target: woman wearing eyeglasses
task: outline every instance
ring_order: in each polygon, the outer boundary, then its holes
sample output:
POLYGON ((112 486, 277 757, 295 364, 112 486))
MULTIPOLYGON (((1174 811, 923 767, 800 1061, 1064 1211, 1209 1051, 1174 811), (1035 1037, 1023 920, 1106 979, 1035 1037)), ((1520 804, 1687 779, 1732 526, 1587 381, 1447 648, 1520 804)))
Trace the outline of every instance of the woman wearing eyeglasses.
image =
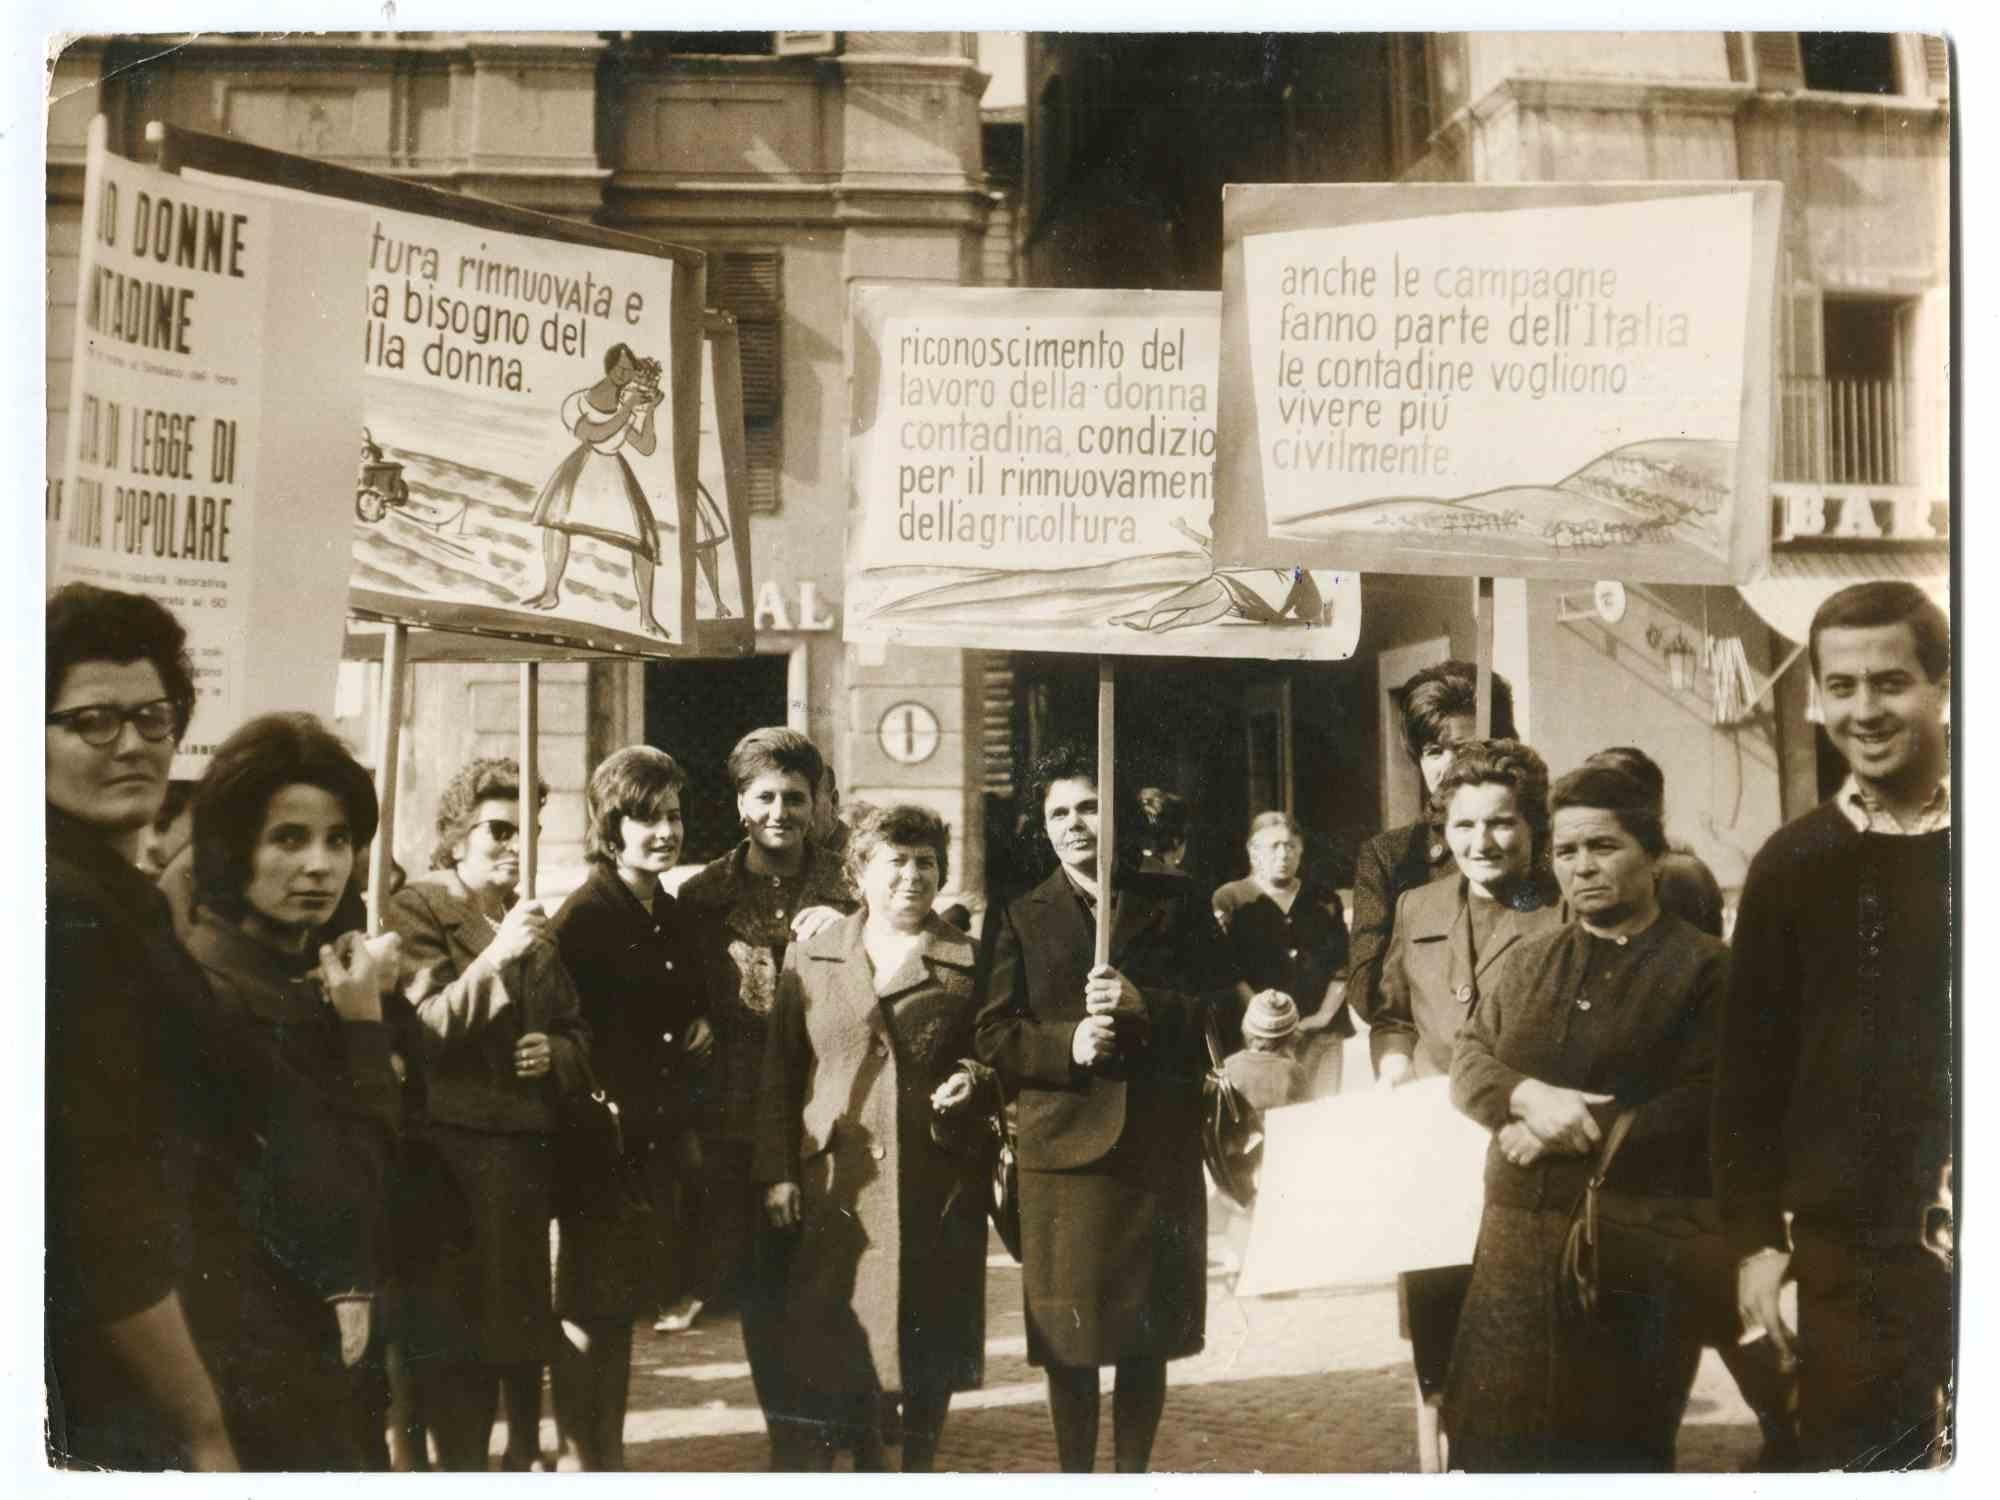
POLYGON ((183 1102, 176 1091, 190 1052, 183 1025, 205 995, 202 976, 177 943, 164 899, 136 863, 141 837, 161 806, 176 745, 187 725, 195 695, 184 630, 167 609, 148 597, 77 584, 56 591, 46 610, 46 1365, 51 1463, 84 1468, 236 1470, 238 1464, 212 1380, 190 1333, 178 1289, 190 1245, 183 1102))
POLYGON ((480 759, 465 766, 448 783, 439 804, 431 872, 407 883, 386 908, 385 923, 402 938, 404 995, 412 1012, 408 1051, 416 1061, 425 1102, 421 1120, 410 1127, 470 1215, 469 1233, 437 1243, 410 1273, 410 1317, 403 1344, 421 1408, 446 1470, 484 1470, 498 1392, 505 1396, 508 1426, 505 1467, 526 1470, 538 1457, 540 1371, 558 1352, 549 1267, 553 1134, 560 1099, 582 1087, 587 1068, 587 1037, 576 993, 538 909, 514 899, 520 875, 520 822, 524 814, 518 766, 512 759, 480 759))

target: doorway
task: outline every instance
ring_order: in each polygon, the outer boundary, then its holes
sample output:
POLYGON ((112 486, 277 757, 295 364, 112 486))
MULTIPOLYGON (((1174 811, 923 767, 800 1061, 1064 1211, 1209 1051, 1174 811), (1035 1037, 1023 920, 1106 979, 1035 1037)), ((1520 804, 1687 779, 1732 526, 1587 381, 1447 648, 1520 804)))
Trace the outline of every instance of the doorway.
POLYGON ((682 862, 707 862, 731 850, 741 838, 734 793, 726 769, 727 753, 751 729, 787 723, 788 658, 779 654, 726 660, 692 660, 648 663, 645 675, 645 742, 671 754, 689 776, 683 802, 686 832, 682 862))

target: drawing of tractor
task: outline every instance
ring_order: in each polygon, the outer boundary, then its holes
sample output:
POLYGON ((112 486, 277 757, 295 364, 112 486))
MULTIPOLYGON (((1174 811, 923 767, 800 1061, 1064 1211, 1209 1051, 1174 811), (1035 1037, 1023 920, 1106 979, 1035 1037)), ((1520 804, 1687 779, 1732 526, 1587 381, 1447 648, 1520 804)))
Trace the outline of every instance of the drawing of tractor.
POLYGON ((372 440, 372 434, 364 427, 362 457, 357 476, 355 503, 356 514, 364 523, 380 522, 391 507, 407 506, 410 498, 401 463, 384 460, 382 449, 372 440))

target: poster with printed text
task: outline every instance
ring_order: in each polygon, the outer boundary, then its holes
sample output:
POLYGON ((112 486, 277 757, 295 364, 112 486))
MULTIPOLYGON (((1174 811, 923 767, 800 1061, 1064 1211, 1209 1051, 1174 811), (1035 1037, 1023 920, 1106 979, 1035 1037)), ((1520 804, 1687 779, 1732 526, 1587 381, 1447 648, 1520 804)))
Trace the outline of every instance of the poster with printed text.
POLYGON ((348 352, 361 372, 365 408, 351 440, 351 608, 358 615, 455 632, 540 642, 581 652, 669 656, 700 652, 704 542, 720 545, 697 486, 702 278, 699 253, 179 131, 168 138, 196 176, 297 202, 338 200, 362 225, 348 352))
POLYGON ((332 712, 346 609, 351 453, 344 431, 361 421, 361 374, 345 354, 363 244, 362 226, 338 209, 292 209, 214 184, 197 184, 108 153, 102 118, 89 133, 77 325, 64 476, 51 504, 51 586, 80 582, 152 595, 187 628, 198 698, 170 774, 199 777, 217 743, 249 717, 273 710, 332 712))
POLYGON ((749 578, 747 457, 743 413, 740 342, 733 317, 711 310, 706 314, 702 366, 697 511, 694 545, 697 568, 697 619, 705 635, 728 629, 751 630, 745 602, 750 599, 749 578))
POLYGON ((1226 188, 1217 556, 1232 564, 1287 559, 1376 571, 1698 583, 1747 582, 1768 553, 1773 280, 1781 190, 1775 183, 1237 186, 1226 188))
POLYGON ((933 288, 859 287, 852 296, 855 367, 844 637, 856 642, 1095 653, 1337 660, 1352 654, 1359 630, 1360 594, 1356 575, 1275 560, 1244 567, 1219 567, 1213 541, 1219 298, 1207 293, 933 288))

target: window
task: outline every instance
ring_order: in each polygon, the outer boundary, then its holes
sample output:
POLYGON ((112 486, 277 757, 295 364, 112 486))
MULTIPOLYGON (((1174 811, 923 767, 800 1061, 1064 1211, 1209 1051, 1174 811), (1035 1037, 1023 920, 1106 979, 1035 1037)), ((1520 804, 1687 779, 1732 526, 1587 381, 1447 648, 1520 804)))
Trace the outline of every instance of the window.
POLYGON ((1389 36, 1389 75, 1390 139, 1392 158, 1398 171, 1409 168, 1429 151, 1430 138, 1439 123, 1436 84, 1436 38, 1430 34, 1403 33, 1389 36))
POLYGON ((1886 33, 1848 32, 1798 33, 1804 87, 1817 91, 1894 95, 1899 91, 1893 37, 1886 33))
POLYGON ((781 335, 783 315, 782 254, 778 249, 731 249, 711 250, 708 263, 708 305, 733 315, 737 323, 742 372, 746 451, 749 474, 748 510, 753 514, 773 514, 781 508, 780 481, 782 470, 782 380, 781 335))
POLYGON ((1826 477, 1832 483, 1893 485, 1909 483, 1906 455, 1908 412, 1903 353, 1910 312, 1908 304, 1895 300, 1827 297, 1822 316, 1827 448, 1826 477))

